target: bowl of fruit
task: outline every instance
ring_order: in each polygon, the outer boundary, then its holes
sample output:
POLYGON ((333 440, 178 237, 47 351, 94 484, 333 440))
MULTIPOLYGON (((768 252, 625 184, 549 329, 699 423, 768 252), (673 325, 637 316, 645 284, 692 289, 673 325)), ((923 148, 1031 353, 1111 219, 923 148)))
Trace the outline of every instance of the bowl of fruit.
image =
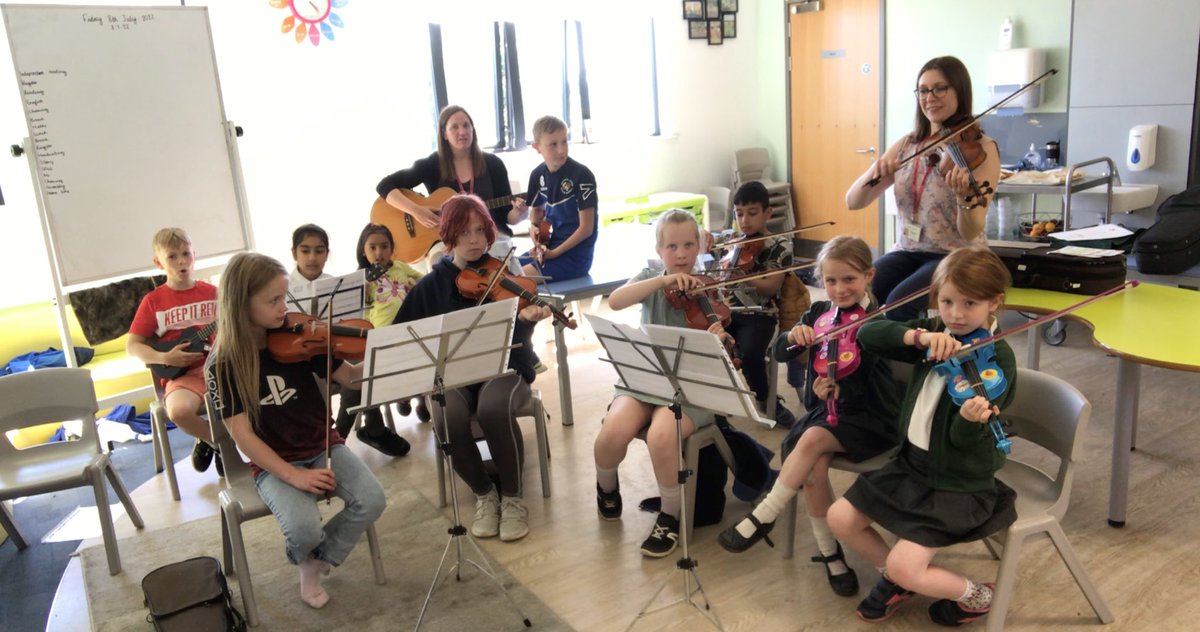
POLYGON ((1062 229, 1062 222, 1060 218, 1045 219, 1036 217, 1031 214, 1023 214, 1019 219, 1019 226, 1022 236, 1031 239, 1045 241, 1049 239, 1049 235, 1053 233, 1058 232, 1062 229))

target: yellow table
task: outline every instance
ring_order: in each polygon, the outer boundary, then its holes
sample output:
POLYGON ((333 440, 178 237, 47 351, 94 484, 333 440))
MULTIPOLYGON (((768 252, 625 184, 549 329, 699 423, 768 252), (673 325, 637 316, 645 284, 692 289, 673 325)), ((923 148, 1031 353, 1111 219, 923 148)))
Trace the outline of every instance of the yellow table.
POLYGON ((673 208, 679 208, 692 212, 701 226, 705 226, 703 212, 707 199, 703 194, 680 192, 663 192, 625 199, 622 203, 605 203, 605 211, 601 213, 601 223, 603 227, 615 223, 652 223, 657 216, 673 208))
MULTIPOLYGON (((1144 283, 1072 312, 1064 317, 1082 322, 1092 329, 1093 344, 1118 358, 1118 365, 1110 494, 1109 525, 1115 527, 1124 527, 1126 517, 1130 456, 1137 419, 1140 373, 1140 366, 1144 364, 1200 373, 1200 329, 1196 325, 1196 317, 1200 312, 1200 292, 1144 283)), ((1011 288, 1006 293, 1006 308, 1039 313, 1051 313, 1087 298, 1077 295, 1043 290, 1011 288)), ((1048 323, 1029 330, 1027 366, 1037 369, 1041 331, 1048 323)))

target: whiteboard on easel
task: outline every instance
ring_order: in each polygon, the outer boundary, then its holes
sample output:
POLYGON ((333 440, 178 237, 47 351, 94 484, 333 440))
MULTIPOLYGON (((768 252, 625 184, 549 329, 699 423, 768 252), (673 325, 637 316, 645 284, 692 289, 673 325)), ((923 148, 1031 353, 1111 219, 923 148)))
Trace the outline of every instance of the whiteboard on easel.
POLYGON ((252 245, 235 156, 223 106, 206 7, 132 7, 41 5, 5 5, 1 6, 36 164, 36 179, 62 287, 152 270, 151 236, 161 227, 178 226, 190 234, 198 260, 248 250, 252 245))

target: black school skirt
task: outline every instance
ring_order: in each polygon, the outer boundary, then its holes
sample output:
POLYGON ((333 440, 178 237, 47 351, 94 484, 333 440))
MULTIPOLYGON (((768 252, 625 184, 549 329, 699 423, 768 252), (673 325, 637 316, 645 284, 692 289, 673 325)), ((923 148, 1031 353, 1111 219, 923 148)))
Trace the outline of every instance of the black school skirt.
POLYGON ((1016 520, 1015 491, 997 479, 994 490, 975 492, 958 492, 933 489, 925 484, 929 453, 907 443, 897 458, 878 470, 860 475, 844 496, 854 507, 897 537, 928 547, 942 547, 981 539, 1005 529, 1016 520))
POLYGON ((840 405, 838 422, 835 427, 827 421, 827 412, 824 406, 816 406, 796 422, 783 442, 782 451, 785 457, 797 443, 801 435, 810 427, 820 427, 830 432, 844 448, 844 456, 853 462, 857 463, 873 457, 896 446, 895 431, 884 428, 864 411, 840 405))

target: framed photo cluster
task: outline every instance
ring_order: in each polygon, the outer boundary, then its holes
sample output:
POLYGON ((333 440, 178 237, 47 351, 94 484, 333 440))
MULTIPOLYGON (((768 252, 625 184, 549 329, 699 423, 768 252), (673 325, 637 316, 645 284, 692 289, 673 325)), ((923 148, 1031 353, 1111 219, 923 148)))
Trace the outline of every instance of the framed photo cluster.
POLYGON ((737 37, 737 22, 738 0, 682 0, 683 17, 688 23, 689 39, 706 39, 709 45, 721 45, 725 39, 732 39, 737 37))

